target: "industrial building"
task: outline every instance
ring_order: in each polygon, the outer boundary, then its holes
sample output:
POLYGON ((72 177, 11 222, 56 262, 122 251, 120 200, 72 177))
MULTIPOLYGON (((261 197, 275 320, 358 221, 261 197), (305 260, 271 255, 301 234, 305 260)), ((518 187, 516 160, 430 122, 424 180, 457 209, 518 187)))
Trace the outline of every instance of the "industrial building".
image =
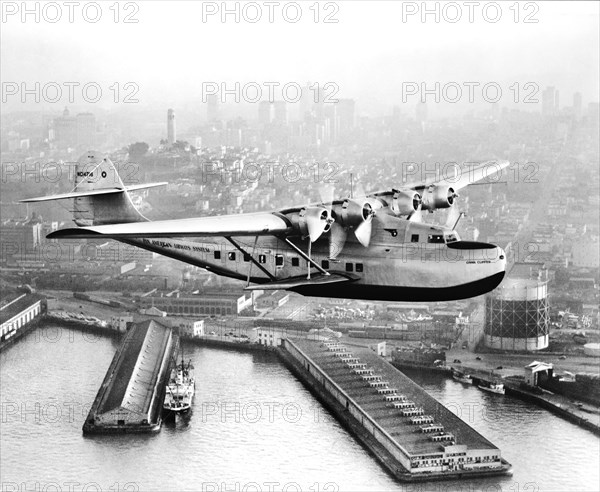
POLYGON ((243 294, 222 292, 223 293, 217 293, 194 295, 150 296, 140 298, 139 303, 141 309, 147 309, 155 307, 171 315, 188 316, 195 316, 199 315, 208 316, 215 316, 236 315, 240 313, 245 309, 252 306, 252 296, 243 294))
POLYGON ((499 449, 441 404, 375 352, 365 347, 347 347, 336 340, 322 342, 288 338, 283 340, 284 352, 289 354, 293 369, 302 379, 359 438, 396 477, 404 481, 426 480, 474 475, 492 475, 506 473, 511 467, 502 457, 499 449))
POLYGON ((127 333, 115 355, 83 426, 84 433, 147 432, 159 430, 162 422, 161 415, 166 383, 170 374, 172 357, 177 348, 178 340, 170 328, 154 321, 150 320, 134 325, 127 333))
POLYGON ((43 297, 39 295, 31 293, 24 293, 5 299, 1 299, 5 302, 0 308, 0 348, 9 343, 18 337, 32 321, 36 320, 44 312, 43 297))
POLYGON ((506 280, 502 285, 486 297, 485 306, 484 344, 488 348, 498 350, 523 351, 533 351, 547 348, 549 343, 549 311, 547 299, 547 281, 516 278, 506 280))

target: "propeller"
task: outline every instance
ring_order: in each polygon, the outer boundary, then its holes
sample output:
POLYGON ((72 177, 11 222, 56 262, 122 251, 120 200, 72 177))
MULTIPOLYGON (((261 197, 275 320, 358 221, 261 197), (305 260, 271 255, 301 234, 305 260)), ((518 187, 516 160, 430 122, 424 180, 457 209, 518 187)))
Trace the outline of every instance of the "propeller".
POLYGON ((416 210, 416 211, 409 215, 408 220, 408 221, 415 222, 421 222, 423 221, 422 212, 422 202, 419 202, 418 206, 416 210))
POLYGON ((364 247, 368 247, 370 242, 372 230, 372 220, 369 220, 362 223, 354 229, 354 233, 357 239, 364 247))
POLYGON ((337 222, 333 222, 330 233, 329 250, 329 260, 335 260, 337 256, 342 250, 346 241, 347 237, 347 229, 337 222))
POLYGON ((329 210, 323 207, 311 207, 300 210, 300 220, 304 230, 304 232, 309 238, 311 243, 317 241, 322 234, 328 232, 334 220, 329 210))
POLYGON ((448 199, 448 203, 452 206, 454 205, 455 201, 455 199, 460 197, 460 196, 453 188, 449 188, 448 199))
MULTIPOLYGON (((318 189, 324 206, 335 219, 330 225, 329 248, 329 259, 334 261, 342 251, 347 239, 349 230, 351 229, 359 243, 365 247, 369 246, 372 233, 372 222, 377 205, 381 206, 381 202, 374 202, 371 200, 363 198, 364 192, 360 183, 357 183, 356 188, 360 194, 358 199, 351 197, 345 199, 340 203, 333 200, 335 188, 331 185, 323 185, 318 189)), ((350 185, 354 189, 354 182, 350 185)))
POLYGON ((348 230, 352 230, 356 238, 362 246, 367 247, 369 246, 372 233, 372 222, 375 214, 374 205, 368 200, 345 199, 334 211, 338 220, 335 223, 330 236, 330 259, 335 259, 342 250, 347 239, 348 230))
MULTIPOLYGON (((318 240, 322 234, 329 231, 334 221, 330 210, 322 206, 313 207, 304 208, 299 212, 298 222, 301 231, 304 236, 308 238, 308 258, 311 258, 312 243, 318 240)), ((310 279, 311 273, 311 264, 310 260, 307 264, 308 273, 306 278, 310 279)))

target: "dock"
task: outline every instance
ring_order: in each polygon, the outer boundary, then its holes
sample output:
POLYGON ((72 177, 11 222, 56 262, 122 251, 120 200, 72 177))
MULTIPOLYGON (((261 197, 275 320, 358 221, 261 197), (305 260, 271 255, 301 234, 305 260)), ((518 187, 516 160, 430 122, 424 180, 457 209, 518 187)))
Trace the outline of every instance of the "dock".
POLYGON ((173 357, 178 345, 178 339, 170 328, 152 320, 148 320, 133 326, 126 334, 111 363, 83 426, 83 434, 99 434, 153 432, 159 431, 162 423, 162 408, 168 379, 170 375, 173 357))
POLYGON ((501 450, 451 412, 383 358, 367 348, 345 346, 337 341, 314 341, 288 338, 284 342, 280 355, 286 364, 319 399, 358 439, 395 478, 408 482, 500 475, 510 473, 511 465, 501 457, 501 450))
POLYGON ((597 406, 589 403, 579 403, 571 397, 555 393, 535 387, 525 385, 522 380, 501 377, 495 374, 493 370, 485 371, 476 368, 460 365, 460 371, 469 374, 473 381, 473 385, 477 386, 481 383, 500 382, 504 385, 507 394, 535 404, 571 422, 600 436, 600 411, 597 406))

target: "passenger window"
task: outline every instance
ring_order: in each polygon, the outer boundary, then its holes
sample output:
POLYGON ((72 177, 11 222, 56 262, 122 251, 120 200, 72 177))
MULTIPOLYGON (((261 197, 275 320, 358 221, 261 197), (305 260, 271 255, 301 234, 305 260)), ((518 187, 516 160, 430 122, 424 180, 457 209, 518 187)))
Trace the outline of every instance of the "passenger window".
POLYGON ((299 258, 297 257, 292 257, 291 262, 293 267, 298 267, 299 265, 299 258))
POLYGON ((251 260, 251 255, 247 253, 244 253, 243 258, 245 263, 246 262, 250 262, 251 260))
POLYGON ((411 242, 414 243, 418 243, 419 241, 419 235, 417 234, 412 234, 411 237, 411 242))
POLYGON ((282 267, 284 264, 284 256, 280 254, 277 254, 275 257, 275 265, 279 267, 282 267))
POLYGON ((347 272, 353 272, 353 264, 351 263, 346 263, 346 267, 345 268, 347 272))
POLYGON ((355 271, 358 273, 362 273, 363 271, 363 264, 361 263, 357 263, 356 266, 355 271))
POLYGON ((259 260, 259 263, 263 264, 266 263, 266 255, 262 254, 258 256, 259 260))
POLYGON ((322 260, 322 268, 327 270, 328 268, 329 270, 329 261, 327 260, 322 260))
POLYGON ((232 261, 235 261, 236 257, 236 253, 234 252, 229 252, 228 255, 228 259, 232 261))
POLYGON ((217 260, 221 259, 221 252, 216 250, 215 252, 214 250, 214 259, 218 259, 217 260))
POLYGON ((433 243, 437 244, 444 243, 444 240, 443 235, 429 235, 428 238, 428 243, 433 243))

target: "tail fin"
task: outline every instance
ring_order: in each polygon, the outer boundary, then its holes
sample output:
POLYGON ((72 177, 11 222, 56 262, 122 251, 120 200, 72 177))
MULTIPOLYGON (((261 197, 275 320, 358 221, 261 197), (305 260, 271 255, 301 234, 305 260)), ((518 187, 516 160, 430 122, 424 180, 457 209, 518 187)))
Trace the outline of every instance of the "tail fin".
POLYGON ((107 158, 98 158, 94 152, 89 152, 84 159, 80 159, 75 169, 74 188, 72 192, 58 195, 21 200, 21 202, 34 202, 74 198, 73 219, 78 226, 88 226, 149 221, 135 207, 129 195, 128 191, 163 185, 168 183, 156 183, 144 185, 125 186, 112 162, 107 158))
POLYGON ((119 193, 102 194, 74 197, 73 221, 79 226, 86 226, 106 224, 138 222, 148 220, 135 208, 113 163, 107 158, 102 159, 97 157, 95 153, 89 152, 86 159, 81 159, 77 164, 75 172, 75 186, 74 191, 84 192, 108 189, 118 189, 123 191, 119 193))

